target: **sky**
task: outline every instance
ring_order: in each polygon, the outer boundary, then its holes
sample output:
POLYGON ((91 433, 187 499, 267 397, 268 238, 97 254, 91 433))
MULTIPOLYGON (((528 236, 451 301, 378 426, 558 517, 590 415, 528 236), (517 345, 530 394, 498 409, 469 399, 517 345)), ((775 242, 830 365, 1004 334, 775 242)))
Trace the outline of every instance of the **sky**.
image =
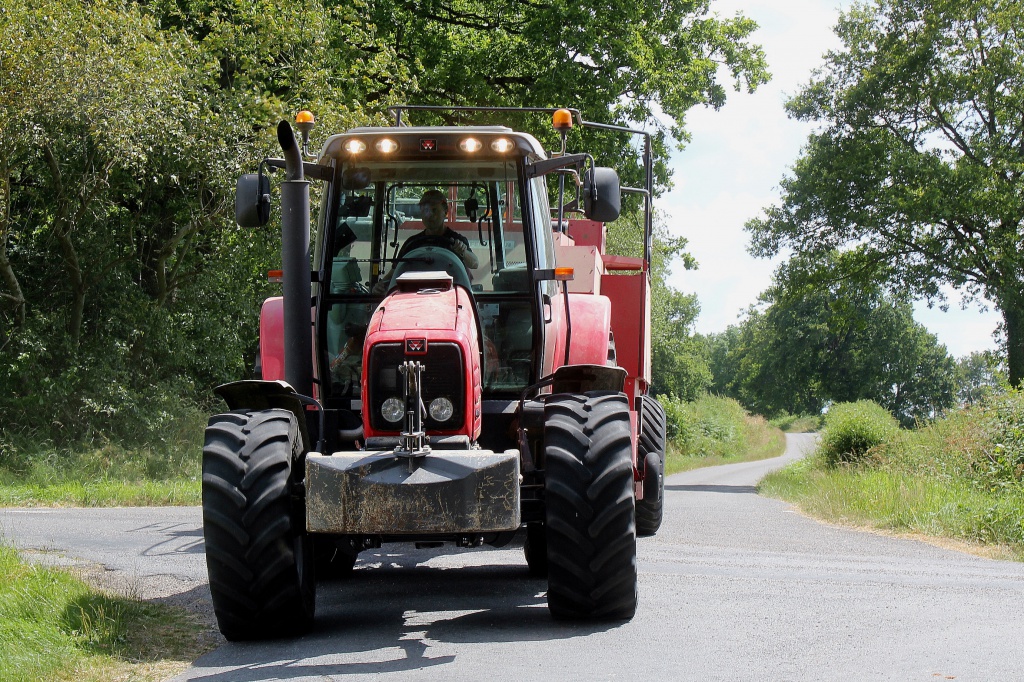
MULTIPOLYGON (((850 7, 849 0, 712 0, 712 10, 724 18, 739 12, 756 21, 760 27, 751 40, 764 48, 773 80, 752 94, 731 92, 723 109, 693 109, 687 116, 686 127, 693 139, 684 150, 673 153, 674 188, 656 203, 667 214, 670 231, 689 239, 688 250, 699 262, 699 270, 689 272, 676 264, 668 281, 677 290, 697 294, 701 309, 695 331, 706 334, 723 331, 728 325, 737 323, 741 312, 757 301, 757 296, 769 286, 773 272, 783 259, 755 259, 747 253, 748 237, 742 225, 779 199, 778 183, 793 165, 813 125, 788 119, 782 104, 808 81, 826 51, 842 47, 832 30, 841 8, 850 7)), ((948 313, 921 303, 915 306, 915 319, 932 331, 954 357, 997 347, 993 334, 1001 319, 993 307, 983 312, 975 303, 962 310, 960 298, 950 290, 948 313)))

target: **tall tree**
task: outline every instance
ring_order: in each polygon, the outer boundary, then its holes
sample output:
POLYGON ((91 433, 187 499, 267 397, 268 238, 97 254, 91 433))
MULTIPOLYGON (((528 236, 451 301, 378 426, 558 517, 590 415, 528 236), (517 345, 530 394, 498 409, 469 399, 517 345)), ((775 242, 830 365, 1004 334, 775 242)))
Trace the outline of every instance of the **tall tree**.
POLYGON ((1019 244, 1024 223, 1024 19, 1024 5, 1017 0, 878 0, 856 5, 842 15, 836 30, 845 48, 828 54, 824 66, 787 106, 792 117, 820 123, 820 131, 811 136, 791 175, 782 179, 782 204, 768 208, 765 217, 748 222, 754 254, 769 256, 787 248, 810 257, 824 257, 834 249, 855 247, 859 257, 848 261, 848 266, 888 282, 893 289, 942 300, 941 287, 950 284, 968 295, 992 300, 1004 316, 1010 382, 1017 386, 1024 377, 1024 265, 1019 244))
MULTIPOLYGON (((771 288, 760 297, 766 308, 750 310, 742 325, 710 339, 715 388, 737 399, 756 412, 773 416, 780 413, 818 413, 827 403, 872 399, 888 409, 905 424, 930 417, 954 403, 955 363, 935 337, 913 319, 910 304, 889 298, 878 285, 805 268, 809 263, 797 258, 779 270, 771 288)), ((832 260, 838 271, 845 267, 841 257, 832 260)))

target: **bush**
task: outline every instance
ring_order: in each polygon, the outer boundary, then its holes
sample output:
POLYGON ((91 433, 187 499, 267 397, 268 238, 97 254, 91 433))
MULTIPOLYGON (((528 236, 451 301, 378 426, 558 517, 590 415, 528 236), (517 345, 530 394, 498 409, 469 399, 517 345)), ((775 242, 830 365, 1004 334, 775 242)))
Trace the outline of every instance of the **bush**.
POLYGON ((819 415, 794 415, 784 414, 770 421, 771 425, 785 432, 792 433, 803 433, 816 432, 821 429, 822 420, 819 415))
POLYGON ((820 454, 831 467, 841 463, 857 463, 863 460, 869 451, 882 445, 899 433, 898 423, 888 411, 873 401, 860 401, 853 403, 840 403, 832 406, 827 413, 821 439, 820 454))
POLYGON ((991 444, 982 455, 973 462, 973 474, 991 487, 1016 486, 1024 482, 1024 394, 1018 391, 1011 391, 984 399, 981 410, 981 422, 986 438, 991 444))

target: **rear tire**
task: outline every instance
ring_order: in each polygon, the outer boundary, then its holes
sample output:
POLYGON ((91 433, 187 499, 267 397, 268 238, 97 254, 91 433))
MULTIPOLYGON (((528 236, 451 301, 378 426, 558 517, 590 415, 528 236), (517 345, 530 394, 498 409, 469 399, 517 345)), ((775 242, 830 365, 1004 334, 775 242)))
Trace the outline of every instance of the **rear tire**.
POLYGON ((228 640, 247 640, 299 634, 309 629, 314 619, 315 597, 313 550, 310 537, 304 531, 304 507, 295 495, 303 474, 301 466, 302 444, 295 415, 285 409, 241 410, 212 417, 206 430, 203 458, 202 498, 205 545, 211 593, 219 628, 228 640))
POLYGON ((638 444, 638 462, 645 462, 645 477, 649 467, 655 466, 657 481, 644 481, 644 498, 636 501, 636 521, 637 535, 641 537, 654 536, 659 529, 663 518, 664 494, 664 472, 666 437, 666 414, 661 405, 652 397, 644 396, 642 400, 642 410, 641 414, 642 426, 638 444))
POLYGON ((555 619, 630 619, 635 614, 637 599, 636 539, 634 516, 634 491, 629 404, 622 393, 593 392, 580 395, 555 395, 546 400, 544 433, 545 447, 545 488, 549 610, 555 619))

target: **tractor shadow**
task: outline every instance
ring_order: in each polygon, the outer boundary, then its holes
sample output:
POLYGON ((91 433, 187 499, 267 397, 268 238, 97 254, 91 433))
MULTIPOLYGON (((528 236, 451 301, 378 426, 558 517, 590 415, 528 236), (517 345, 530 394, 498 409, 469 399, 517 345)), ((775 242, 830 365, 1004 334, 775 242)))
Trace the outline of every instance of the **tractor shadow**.
POLYGON ((248 643, 229 643, 197 660, 181 680, 217 680, 239 682, 400 672, 436 668, 440 677, 465 645, 570 639, 619 627, 621 622, 559 622, 552 619, 546 605, 546 579, 530 576, 519 544, 503 550, 416 550, 410 545, 363 552, 351 577, 319 584, 315 631, 301 638, 248 643))

